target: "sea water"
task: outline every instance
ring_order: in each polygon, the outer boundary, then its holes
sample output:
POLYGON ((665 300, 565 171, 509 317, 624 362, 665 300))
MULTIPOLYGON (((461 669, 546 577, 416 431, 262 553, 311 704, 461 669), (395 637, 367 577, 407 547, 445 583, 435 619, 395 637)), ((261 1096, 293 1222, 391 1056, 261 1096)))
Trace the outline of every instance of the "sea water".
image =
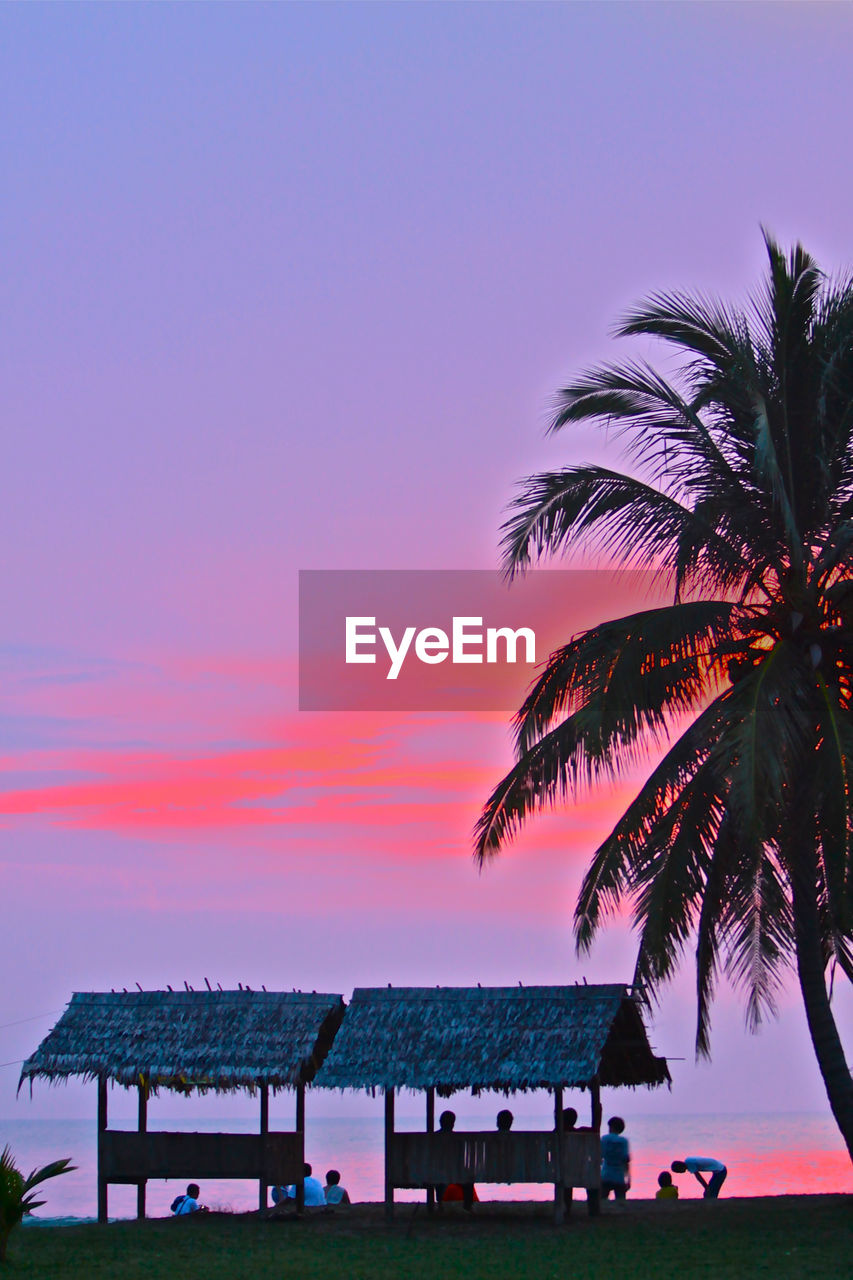
MULTIPOLYGON (((657 1175, 673 1161, 691 1155, 711 1155, 724 1161, 730 1169, 723 1196, 757 1196, 787 1194, 853 1192, 853 1170, 840 1136, 830 1116, 812 1114, 647 1116, 625 1112, 626 1128, 632 1151, 632 1198, 651 1198, 657 1189, 657 1175)), ((78 1169, 43 1185, 46 1203, 35 1215, 41 1219, 94 1217, 96 1210, 96 1133, 94 1120, 0 1120, 0 1147, 8 1143, 22 1172, 68 1155, 78 1169)), ((322 1179, 329 1168, 336 1168, 353 1201, 382 1200, 384 1159, 382 1114, 371 1117, 309 1117, 306 1127, 306 1158, 322 1179)), ((242 1211, 258 1208, 256 1182, 201 1179, 203 1202, 212 1208, 242 1211)), ((255 1132, 257 1125, 247 1118, 195 1118, 190 1114, 149 1127, 202 1132, 255 1132)), ((542 1184, 489 1185, 480 1189, 482 1200, 550 1199, 551 1190, 542 1184)), ((148 1182, 147 1211, 152 1216, 166 1215, 173 1197, 184 1190, 185 1179, 148 1182)), ((109 1186, 110 1217, 134 1217, 136 1208, 136 1187, 109 1186)), ((520 1108, 515 1112, 515 1129, 547 1129, 546 1113, 527 1114, 520 1108)), ((482 1116, 468 1116, 457 1102, 457 1130, 485 1128, 482 1116)), ((675 1176, 683 1198, 701 1195, 702 1189, 691 1175, 675 1176)), ((398 1120, 399 1129, 422 1128, 418 1120, 406 1115, 398 1120)), ((423 1192, 397 1192, 399 1200, 421 1199, 423 1192)), ((128 1121, 120 1121, 116 1127, 132 1127, 128 1121)))

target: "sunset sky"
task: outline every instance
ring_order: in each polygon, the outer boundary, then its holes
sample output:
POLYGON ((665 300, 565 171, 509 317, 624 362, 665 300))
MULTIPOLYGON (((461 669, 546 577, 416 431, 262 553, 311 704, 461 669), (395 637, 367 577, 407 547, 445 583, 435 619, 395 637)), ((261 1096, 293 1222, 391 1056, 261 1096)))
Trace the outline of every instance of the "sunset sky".
MULTIPOLYGON (((681 287, 741 298, 763 269, 762 223, 786 244, 799 237, 829 270, 853 265, 851 141, 853 12, 848 5, 609 5, 5 5, 0 10, 4 292, 0 682, 2 924, 6 970, 0 1024, 0 1115, 90 1114, 92 1092, 37 1090, 16 1102, 17 1061, 33 1050, 74 990, 214 983, 352 992, 354 985, 630 980, 633 958, 628 929, 616 925, 583 961, 574 955, 569 922, 581 872, 639 775, 538 822, 482 876, 471 863, 471 830, 485 796, 511 759, 505 714, 300 713, 297 709, 297 577, 299 569, 484 569, 498 565, 499 528, 516 480, 544 466, 618 455, 588 430, 544 440, 549 397, 572 372, 624 353, 610 333, 618 314, 649 291, 681 287)), ((738 1001, 724 991, 717 1010, 713 1065, 693 1066, 690 973, 662 1004, 652 1032, 657 1050, 674 1057, 675 1097, 641 1104, 696 1111, 826 1107, 795 996, 783 998, 780 1021, 749 1041, 738 1001)))

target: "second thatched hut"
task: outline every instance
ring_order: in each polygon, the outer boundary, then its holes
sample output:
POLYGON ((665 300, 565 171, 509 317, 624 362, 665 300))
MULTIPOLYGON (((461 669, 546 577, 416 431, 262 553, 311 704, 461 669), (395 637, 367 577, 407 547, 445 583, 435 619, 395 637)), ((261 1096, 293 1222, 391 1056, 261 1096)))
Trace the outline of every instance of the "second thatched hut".
POLYGON ((385 1097, 385 1211, 392 1216, 395 1187, 426 1187, 450 1182, 541 1182, 554 1184, 555 1216, 562 1218, 565 1187, 579 1186, 595 1192, 600 1180, 600 1087, 605 1086, 654 1087, 670 1081, 666 1060, 652 1053, 638 1001, 625 985, 587 985, 559 987, 465 988, 356 988, 332 1047, 313 1083, 320 1088, 381 1090, 385 1097), (547 1131, 435 1133, 435 1098, 463 1090, 509 1093, 538 1089, 552 1091, 555 1127, 547 1131), (400 1089, 426 1093, 426 1121, 423 1133, 394 1131, 394 1098, 400 1089), (591 1097, 591 1125, 584 1131, 565 1132, 562 1123, 562 1095, 564 1089, 587 1089, 591 1097))

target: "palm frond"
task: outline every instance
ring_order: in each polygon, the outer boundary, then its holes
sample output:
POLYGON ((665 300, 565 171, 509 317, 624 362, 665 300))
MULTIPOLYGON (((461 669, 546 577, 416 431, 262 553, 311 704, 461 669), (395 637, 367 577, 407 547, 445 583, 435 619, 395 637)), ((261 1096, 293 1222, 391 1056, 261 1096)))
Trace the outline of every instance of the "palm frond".
POLYGON ((639 932, 637 971, 640 980, 652 993, 673 974, 679 963, 684 948, 695 929, 701 904, 703 890, 720 826, 725 816, 725 802, 715 770, 706 762, 695 773, 658 822, 648 842, 649 857, 642 859, 635 869, 630 886, 633 899, 633 917, 639 932))
POLYGON ((737 851, 730 818, 727 812, 719 824, 716 840, 709 859, 701 899, 701 905, 696 925, 696 988, 697 994, 696 1057, 710 1057, 710 1009, 716 986, 721 938, 729 908, 728 885, 736 863, 737 851))
MULTIPOLYGON (((735 606, 727 601, 690 601, 638 613, 593 627, 552 654, 516 717, 518 751, 526 752, 559 716, 593 702, 599 707, 603 733, 611 731, 622 740, 633 739, 645 731, 655 736, 677 716, 689 711, 707 696, 709 668, 727 645, 735 606)), ((733 653, 743 647, 732 643, 733 653)))
POLYGON ((604 777, 615 777, 618 763, 623 766, 627 758, 619 751, 628 745, 603 738, 597 709, 588 705, 581 708, 531 746, 492 792, 475 827, 474 838, 474 858, 481 866, 515 836, 529 815, 567 798, 578 787, 604 777))
POLYGON ((841 520, 828 531, 825 541, 814 561, 813 570, 815 581, 819 590, 825 590, 830 584, 832 577, 842 567, 849 567, 853 558, 853 517, 841 520))
MULTIPOLYGON (((853 793, 853 728, 848 717, 840 712, 837 698, 822 674, 818 671, 816 680, 822 732, 818 747, 819 794, 817 798, 818 863, 828 925, 834 938, 853 938, 853 876, 851 872, 853 845, 853 833, 851 829, 851 797, 853 793)), ((833 950, 839 946, 835 940, 833 950)))
POLYGON ((579 952, 588 952, 603 920, 616 911, 634 883, 638 868, 647 856, 659 824, 665 823, 672 804, 690 783, 707 759, 727 696, 723 694, 706 708, 669 749, 608 836, 595 852, 583 880, 574 914, 574 926, 576 945, 579 952))
POLYGON ((724 451, 724 439, 716 438, 693 404, 648 364, 635 362, 593 369, 559 391, 549 431, 554 433, 569 425, 597 418, 628 437, 630 454, 637 462, 651 467, 654 481, 671 479, 690 488, 712 476, 717 488, 722 484, 737 485, 741 483, 724 451))
POLYGON ((808 687, 803 688, 803 655, 786 641, 780 641, 735 683, 726 704, 727 720, 714 747, 714 757, 720 773, 729 779, 728 802, 740 834, 752 843, 775 838, 779 817, 787 805, 787 790, 797 777, 798 765, 807 749, 813 707, 808 687))
POLYGON ((676 291, 654 293, 646 300, 630 310, 614 329, 617 336, 637 336, 656 337, 673 344, 700 362, 700 368, 727 372, 743 359, 744 347, 749 341, 748 329, 742 317, 728 309, 718 300, 676 291))
MULTIPOLYGON (((765 398, 757 390, 754 395, 755 465, 758 474, 764 481, 780 514, 785 534, 785 544, 788 552, 798 568, 802 567, 803 551, 802 533, 798 527, 791 501, 790 491, 793 487, 793 480, 786 480, 776 452, 776 442, 771 427, 765 398)), ((787 466, 790 473, 790 458, 787 466)))
POLYGON ((727 973, 737 987, 745 991, 747 1026, 754 1031, 766 1017, 776 1013, 776 997, 792 952, 792 923, 789 897, 775 861, 766 853, 764 847, 747 845, 742 851, 735 874, 730 877, 728 887, 727 926, 725 940, 727 973))
POLYGON ((64 1173, 73 1171, 77 1168, 71 1164, 70 1158, 64 1158, 52 1162, 38 1169, 33 1169, 24 1181, 24 1190, 28 1192, 41 1183, 64 1173))
POLYGON ((738 547, 728 544, 709 521, 707 512, 695 513, 677 500, 641 480, 595 465, 535 475, 526 480, 512 506, 513 513, 503 527, 502 547, 505 570, 510 578, 544 555, 559 554, 581 539, 589 549, 605 554, 616 564, 656 570, 672 578, 693 579, 701 586, 703 558, 708 552, 714 566, 714 580, 742 581, 749 572, 738 547), (685 548, 693 548, 695 555, 685 560, 685 548))

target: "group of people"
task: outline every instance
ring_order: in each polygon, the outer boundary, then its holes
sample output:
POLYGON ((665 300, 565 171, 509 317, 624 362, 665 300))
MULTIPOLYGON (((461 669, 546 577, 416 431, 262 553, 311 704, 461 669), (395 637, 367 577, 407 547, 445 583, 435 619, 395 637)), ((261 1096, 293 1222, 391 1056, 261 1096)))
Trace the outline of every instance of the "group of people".
MULTIPOLYGON (((728 1170, 724 1163, 715 1158, 690 1156, 682 1160, 674 1160, 671 1164, 671 1170, 676 1173, 691 1173, 703 1187, 703 1197, 707 1199, 716 1199, 727 1176, 728 1170), (711 1175, 706 1179, 703 1174, 711 1175)), ((673 1184, 671 1175, 667 1170, 658 1175, 659 1190, 657 1194, 658 1199, 678 1198, 678 1188, 673 1184)))
MULTIPOLYGON (((334 1169, 327 1171, 325 1185, 313 1176, 312 1165, 305 1163, 303 1169, 303 1202, 305 1207, 335 1207, 351 1204, 347 1190, 341 1186, 341 1173, 334 1169)), ((171 1211, 174 1216, 182 1216, 197 1212, 207 1212, 207 1207, 200 1202, 200 1188, 198 1184, 192 1183, 187 1186, 186 1194, 177 1196, 172 1202, 171 1211)), ((285 1187, 279 1186, 272 1186, 272 1199, 275 1204, 284 1204, 297 1201, 298 1189, 295 1183, 285 1187)))
MULTIPOLYGON (((610 1118, 608 1125, 608 1133, 601 1137, 601 1194, 606 1200, 612 1192, 615 1198, 624 1200, 630 1185, 630 1150, 628 1140, 624 1135, 625 1121, 619 1116, 610 1118)), ((726 1178, 728 1170, 724 1163, 713 1157, 689 1156, 682 1160, 673 1160, 669 1170, 661 1171, 658 1176, 658 1189, 656 1198, 662 1200, 679 1198, 679 1188, 673 1181, 672 1174, 691 1173, 703 1187, 703 1198, 716 1199, 726 1178)))
MULTIPOLYGON (((471 1183, 463 1183, 437 1184, 434 1188, 437 1203, 440 1205, 455 1201, 461 1202, 465 1211, 470 1212, 474 1203, 479 1200, 475 1186, 471 1183)), ((507 1133, 511 1130, 514 1120, 513 1113, 508 1109, 502 1109, 496 1116, 496 1128, 498 1133, 507 1133)), ((455 1112, 444 1110, 439 1117, 439 1134, 453 1133, 456 1120, 455 1112)))
MULTIPOLYGON (((600 1194, 606 1200, 612 1194, 616 1200, 624 1200, 630 1187, 630 1147, 625 1132, 625 1120, 615 1115, 608 1122, 608 1132, 601 1137, 601 1171, 600 1194)), ((704 1199, 717 1199, 728 1172, 724 1163, 713 1157, 689 1156, 682 1160, 673 1160, 670 1170, 660 1171, 656 1199, 678 1199, 679 1190, 671 1174, 691 1173, 702 1186, 704 1199)), ((478 1198, 473 1182, 435 1187, 438 1203, 445 1203, 450 1200, 460 1200, 468 1212, 478 1198)), ((578 1114, 575 1108, 569 1107, 562 1112, 563 1132, 590 1132, 587 1127, 578 1125, 578 1114)), ((499 1133, 509 1133, 515 1118, 510 1110, 502 1109, 496 1116, 496 1128, 499 1133)), ((439 1119, 439 1132, 452 1132, 457 1118, 452 1111, 444 1111, 439 1119)), ((566 1187, 565 1194, 567 1209, 571 1207, 572 1187, 566 1187)))
MULTIPOLYGON (((347 1190, 341 1186, 341 1174, 337 1169, 327 1171, 325 1186, 313 1175, 312 1166, 306 1162, 303 1167, 303 1203, 306 1208, 327 1207, 334 1207, 351 1203, 347 1190)), ((299 1189, 295 1183, 284 1187, 275 1185, 272 1189, 272 1200, 275 1205, 296 1201, 299 1189)))
MULTIPOLYGON (((616 1200, 625 1200, 631 1184, 630 1168, 631 1156, 623 1117, 615 1116, 608 1121, 608 1132, 601 1137, 601 1196, 606 1200, 612 1194, 616 1200)), ((717 1199, 728 1172, 724 1163, 712 1157, 689 1156, 682 1160, 673 1160, 669 1169, 659 1172, 656 1198, 661 1200, 678 1199, 679 1190, 671 1174, 690 1173, 700 1182, 705 1199, 717 1199)), ((333 1207, 351 1204, 348 1192, 340 1185, 341 1173, 334 1169, 327 1171, 325 1186, 313 1175, 312 1166, 305 1162, 302 1186, 304 1207, 333 1207)), ((470 1212, 478 1196, 473 1182, 457 1184, 437 1184, 434 1189, 438 1204, 461 1200, 464 1209, 470 1212)), ((172 1213, 177 1217, 207 1209, 199 1201, 200 1189, 197 1183, 187 1185, 186 1194, 176 1197, 171 1206, 172 1213)), ((272 1198, 275 1205, 296 1201, 298 1193, 296 1184, 272 1187, 272 1198)), ((569 1106, 562 1113, 563 1131, 585 1132, 590 1130, 577 1124, 578 1112, 569 1106)), ((497 1115, 496 1128, 498 1133, 510 1133, 514 1120, 513 1112, 503 1108, 497 1115)), ((439 1134, 453 1133, 456 1120, 455 1112, 445 1110, 439 1118, 439 1134)), ((571 1208, 572 1188, 565 1188, 566 1207, 571 1208)))

